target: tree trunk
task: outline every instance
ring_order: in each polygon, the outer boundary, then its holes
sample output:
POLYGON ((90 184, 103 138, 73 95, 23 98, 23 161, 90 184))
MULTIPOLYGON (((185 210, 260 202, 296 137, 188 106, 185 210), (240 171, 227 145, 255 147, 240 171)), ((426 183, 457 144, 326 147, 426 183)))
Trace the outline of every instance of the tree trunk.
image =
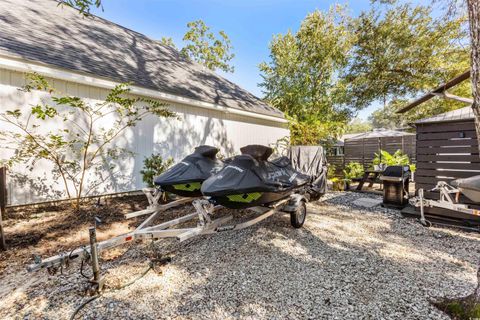
MULTIPOLYGON (((479 147, 480 150, 480 0, 467 0, 467 4, 468 10, 470 31, 471 45, 471 77, 473 101, 472 107, 475 117, 475 124, 479 147)), ((480 266, 477 272, 477 287, 473 295, 473 297, 477 303, 480 301, 480 266)))
MULTIPOLYGON (((477 137, 480 137, 480 0, 467 0, 469 20, 471 44, 471 76, 472 88, 473 102, 472 107, 475 117, 475 122, 477 137)), ((480 138, 479 140, 479 149, 480 147, 480 138)))

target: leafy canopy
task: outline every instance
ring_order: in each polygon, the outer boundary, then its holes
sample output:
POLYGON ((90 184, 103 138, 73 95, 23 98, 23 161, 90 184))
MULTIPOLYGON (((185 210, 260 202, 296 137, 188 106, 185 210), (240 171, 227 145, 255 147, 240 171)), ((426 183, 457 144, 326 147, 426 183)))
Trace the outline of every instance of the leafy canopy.
POLYGON ((376 100, 387 101, 408 96, 431 88, 441 82, 454 77, 468 68, 468 51, 462 44, 465 34, 462 28, 463 19, 444 20, 431 18, 431 7, 419 6, 412 7, 409 3, 391 8, 382 16, 375 10, 363 13, 353 22, 353 31, 357 36, 355 45, 352 52, 349 67, 345 74, 344 79, 348 84, 350 103, 359 107, 365 106, 376 100))
POLYGON ((181 53, 185 56, 197 62, 211 70, 221 69, 226 72, 233 72, 235 68, 228 63, 234 58, 230 39, 224 31, 219 31, 218 36, 211 32, 209 27, 201 20, 197 20, 188 23, 187 26, 189 29, 184 36, 183 39, 187 44, 181 49, 181 53))
POLYGON ((266 100, 281 110, 292 120, 290 125, 292 144, 317 144, 322 137, 331 137, 336 135, 355 110, 342 104, 344 88, 342 84, 337 81, 339 71, 346 67, 350 50, 353 44, 353 35, 348 28, 349 20, 342 7, 331 8, 328 12, 315 11, 307 16, 296 33, 288 32, 284 35, 280 34, 275 36, 270 44, 270 61, 261 63, 259 67, 262 74, 263 81, 261 85, 264 91, 266 100), (325 130, 333 129, 330 133, 325 130))
POLYGON ((372 130, 372 124, 368 121, 366 121, 360 118, 357 117, 350 121, 350 122, 347 127, 346 132, 347 133, 361 133, 368 132, 372 130))

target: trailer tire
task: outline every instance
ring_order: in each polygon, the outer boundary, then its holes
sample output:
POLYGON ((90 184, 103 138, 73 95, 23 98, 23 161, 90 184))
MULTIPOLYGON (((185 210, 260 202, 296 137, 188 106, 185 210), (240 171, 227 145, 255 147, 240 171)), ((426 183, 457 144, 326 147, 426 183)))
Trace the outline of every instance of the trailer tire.
POLYGON ((305 222, 307 213, 305 201, 300 201, 297 208, 296 207, 295 211, 290 214, 291 220, 291 225, 295 228, 301 228, 305 222))

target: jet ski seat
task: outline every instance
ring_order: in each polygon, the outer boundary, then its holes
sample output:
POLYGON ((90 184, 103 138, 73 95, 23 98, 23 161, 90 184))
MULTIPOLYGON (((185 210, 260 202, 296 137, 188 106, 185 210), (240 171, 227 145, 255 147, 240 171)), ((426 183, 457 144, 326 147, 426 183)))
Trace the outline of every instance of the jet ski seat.
POLYGON ((219 151, 219 149, 218 148, 206 145, 202 145, 195 148, 195 153, 202 155, 204 157, 209 158, 213 160, 216 159, 216 156, 219 151))
POLYGON ((240 150, 242 154, 246 154, 251 156, 255 159, 259 161, 267 161, 269 157, 273 154, 273 149, 269 147, 261 145, 247 145, 247 146, 240 148, 240 150))
POLYGON ((271 164, 275 165, 275 166, 280 168, 284 168, 291 165, 291 160, 287 157, 283 156, 270 161, 268 159, 273 153, 273 149, 262 145, 248 145, 240 149, 243 156, 247 155, 253 158, 258 161, 267 161, 271 164))

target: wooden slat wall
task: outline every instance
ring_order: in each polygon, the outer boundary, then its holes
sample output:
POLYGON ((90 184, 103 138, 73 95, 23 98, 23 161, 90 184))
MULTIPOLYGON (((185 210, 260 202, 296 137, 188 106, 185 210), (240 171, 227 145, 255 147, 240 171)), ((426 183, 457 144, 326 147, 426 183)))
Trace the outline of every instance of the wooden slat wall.
MULTIPOLYGON (((327 162, 329 165, 333 165, 335 167, 335 171, 334 176, 343 177, 344 161, 344 156, 338 155, 337 156, 331 155, 327 155, 327 162)), ((329 169, 330 170, 331 166, 329 169)))
MULTIPOLYGON (((480 175, 480 158, 474 120, 445 123, 439 123, 423 124, 417 125, 417 145, 416 149, 417 157, 417 172, 415 173, 416 191, 420 188, 427 190, 433 189, 439 180, 448 182, 458 178, 465 178, 476 175, 480 175)), ((438 199, 438 192, 434 192, 426 191, 426 198, 434 199, 438 199)), ((426 211, 432 213, 446 214, 444 209, 441 213, 438 209, 430 208, 426 211)), ((471 200, 461 196, 460 200, 465 203, 472 205, 471 200)), ((480 208, 474 205, 473 207, 480 208)))
POLYGON ((415 163, 416 157, 416 140, 415 136, 406 136, 402 137, 394 137, 372 138, 357 140, 345 140, 345 163, 354 162, 360 162, 366 169, 370 167, 375 156, 375 153, 378 153, 380 149, 385 150, 390 153, 393 153, 398 150, 401 150, 408 155, 412 162, 415 163))

